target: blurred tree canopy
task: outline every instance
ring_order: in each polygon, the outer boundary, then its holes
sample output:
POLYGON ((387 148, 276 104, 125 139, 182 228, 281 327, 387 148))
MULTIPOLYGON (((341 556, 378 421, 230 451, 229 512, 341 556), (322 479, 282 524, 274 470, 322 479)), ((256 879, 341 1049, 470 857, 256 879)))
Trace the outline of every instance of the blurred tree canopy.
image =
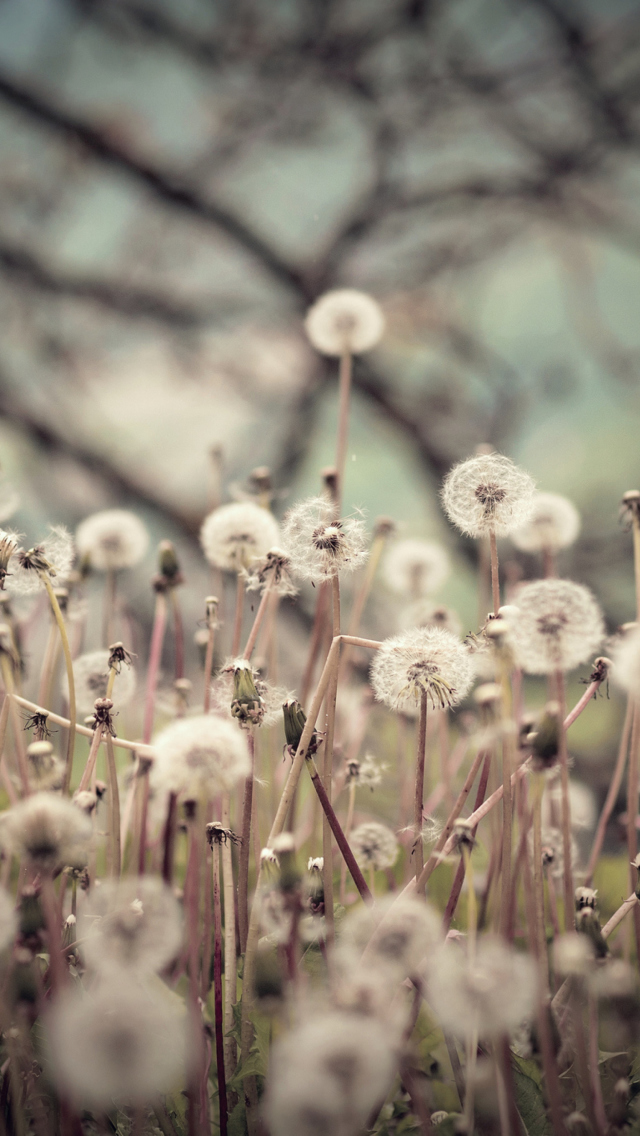
MULTIPOLYGON (((315 357, 302 336, 301 316, 318 293, 342 284, 370 290, 385 308, 389 328, 382 348, 357 362, 354 436, 373 452, 351 476, 352 498, 366 496, 384 440, 393 438, 408 486, 421 479, 431 493, 446 469, 480 443, 491 443, 562 479, 543 487, 579 492, 590 516, 578 551, 580 576, 590 582, 627 547, 608 500, 596 499, 604 481, 619 496, 634 468, 639 352, 636 311, 640 296, 640 9, 632 0, 184 0, 4 0, 0 7, 0 411, 9 471, 29 475, 26 515, 50 511, 73 523, 86 510, 117 500, 154 511, 191 537, 214 494, 206 451, 224 443, 227 475, 238 479, 259 462, 271 465, 277 487, 311 478, 309 463, 324 452, 314 441, 330 419, 333 365, 315 357)), ((607 599, 616 618, 627 618, 614 572, 607 599)), ((420 496, 407 500, 405 516, 420 506, 420 496)))

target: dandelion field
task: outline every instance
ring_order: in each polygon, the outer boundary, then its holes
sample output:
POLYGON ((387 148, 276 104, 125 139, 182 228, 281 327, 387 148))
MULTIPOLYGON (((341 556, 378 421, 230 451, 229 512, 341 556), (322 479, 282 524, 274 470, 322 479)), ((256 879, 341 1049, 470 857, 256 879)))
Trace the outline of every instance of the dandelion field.
POLYGON ((640 775, 640 491, 626 492, 620 507, 635 557, 637 607, 622 628, 607 630, 596 594, 558 573, 559 556, 578 536, 581 518, 566 497, 542 491, 510 458, 483 446, 447 473, 440 498, 446 518, 477 544, 478 625, 469 629, 438 598, 452 567, 441 544, 400 536, 392 518, 365 519, 343 500, 353 356, 373 349, 384 332, 384 316, 373 297, 347 288, 321 296, 305 319, 310 343, 334 363, 340 394, 334 466, 318 472, 318 494, 279 511, 268 469, 247 470, 251 490, 240 500, 219 503, 203 520, 200 540, 212 580, 197 630, 183 620, 181 598, 188 587, 174 544, 162 540, 156 553, 153 626, 144 652, 132 652, 127 573, 148 554, 149 536, 140 518, 122 508, 92 514, 71 534, 55 523, 33 545, 10 529, 16 503, 8 489, 0 504, 0 665, 3 693, 0 715, 0 1031, 0 1135, 71 1136, 107 1132, 172 1136, 357 1136, 362 1133, 592 1134, 640 1133, 640 863, 637 824, 640 775), (597 739, 604 729, 618 734, 616 766, 602 801, 573 772, 575 739, 597 739), (300 588, 312 589, 314 614, 292 668, 282 615, 295 609, 300 588), (383 641, 370 636, 369 615, 377 588, 396 595, 398 630, 383 641), (529 580, 506 579, 500 560, 509 543, 533 558, 539 573, 529 580), (185 637, 196 633, 199 668, 185 666, 185 637))

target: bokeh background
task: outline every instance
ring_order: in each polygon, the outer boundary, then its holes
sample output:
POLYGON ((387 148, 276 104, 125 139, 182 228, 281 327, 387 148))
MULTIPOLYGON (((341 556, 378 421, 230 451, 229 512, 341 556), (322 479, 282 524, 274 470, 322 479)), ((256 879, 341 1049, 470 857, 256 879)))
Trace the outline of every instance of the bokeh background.
MULTIPOLYGON (((569 494, 583 514, 582 535, 560 570, 594 588, 612 628, 634 615, 630 538, 618 518, 621 493, 640 484, 640 8, 636 0, 86 0, 1 0, 0 13, 0 463, 22 498, 15 522, 33 541, 49 520, 74 526, 88 512, 118 504, 142 514, 155 538, 177 542, 187 575, 186 625, 194 630, 209 583, 196 542, 200 521, 212 504, 241 493, 253 466, 271 467, 276 511, 319 486, 319 470, 333 459, 337 368, 314 354, 303 335, 302 320, 310 301, 328 288, 351 285, 372 292, 384 307, 388 329, 380 347, 357 362, 345 499, 349 507, 395 517, 403 534, 442 539, 457 567, 442 597, 460 610, 466 630, 478 628, 473 545, 452 533, 438 509, 438 485, 451 463, 490 443, 527 467, 543 488, 569 494)), ((591 720, 580 745, 594 781, 606 784, 619 708, 615 702, 591 720)), ((144 642, 152 610, 151 557, 133 581, 128 597, 144 642)), ((379 633, 394 629, 384 595, 369 616, 379 633)), ((289 617, 292 636, 314 607, 311 594, 289 617)), ((536 566, 505 548, 512 579, 536 566)))

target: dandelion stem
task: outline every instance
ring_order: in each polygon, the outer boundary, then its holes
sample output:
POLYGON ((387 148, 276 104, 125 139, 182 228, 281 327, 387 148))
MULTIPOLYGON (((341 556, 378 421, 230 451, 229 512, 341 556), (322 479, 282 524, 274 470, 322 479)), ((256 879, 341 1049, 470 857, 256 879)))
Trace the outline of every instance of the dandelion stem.
POLYGON ((111 874, 116 877, 120 877, 121 867, 120 803, 117 770, 113 741, 109 734, 106 739, 108 789, 109 793, 109 827, 111 854, 111 874))
MULTIPOLYGON (((637 853, 637 826, 639 782, 640 711, 638 702, 634 702, 629 754, 627 802, 627 851, 629 862, 635 861, 637 853)), ((634 925, 637 957, 640 961, 640 908, 634 908, 634 925)), ((631 887, 634 888, 636 870, 630 862, 628 871, 631 887)))
POLYGON ((599 819, 586 871, 585 885, 590 887, 604 840, 607 825, 617 799, 623 776, 626 762, 634 710, 634 702, 630 696, 627 701, 627 705, 624 723, 620 741, 616 763, 605 802, 599 819))
POLYGON ((112 568, 108 568, 106 574, 103 607, 103 640, 104 646, 108 646, 112 643, 114 638, 113 631, 113 623, 115 611, 117 584, 117 575, 116 570, 112 568))
POLYGON ((542 870, 542 799, 544 788, 544 776, 540 773, 536 773, 533 778, 533 898, 535 917, 535 937, 541 986, 544 996, 548 995, 549 986, 548 959, 544 907, 544 890, 542 870))
POLYGON ((248 880, 250 856, 251 822, 255 759, 255 738, 254 729, 249 729, 247 737, 251 761, 251 770, 245 781, 244 789, 242 815, 241 840, 239 855, 238 882, 238 916, 241 954, 245 953, 248 931, 248 880))
MULTIPOLYGON (((352 779, 349 784, 348 793, 348 804, 346 822, 344 828, 345 836, 348 842, 352 826, 355 804, 356 780, 352 779)), ((343 858, 341 865, 340 880, 340 905, 345 906, 346 876, 346 864, 343 858)))
POLYGON ((316 606, 307 662, 301 685, 300 701, 304 706, 308 700, 318 655, 322 642, 330 586, 329 581, 324 581, 319 585, 316 606))
POLYGON ((329 828, 335 837, 338 846, 361 897, 366 900, 372 900, 372 894, 360 869, 350 847, 321 780, 318 770, 312 757, 307 754, 306 763, 311 779, 319 799, 329 828))
POLYGON ((18 769, 24 795, 29 795, 30 789, 27 763, 23 745, 22 729, 16 706, 16 697, 14 693, 14 681, 12 663, 4 651, 0 656, 0 666, 6 693, 5 700, 9 699, 9 710, 11 715, 15 746, 15 750, 18 769))
POLYGON ((52 585, 45 572, 39 572, 40 577, 46 589, 59 632, 65 660, 67 676, 69 697, 69 726, 64 784, 64 792, 68 794, 70 786, 73 766, 75 744, 76 722, 76 700, 75 685, 70 647, 65 624, 59 604, 52 585))
POLYGON ((162 875, 163 879, 167 885, 171 886, 173 881, 173 867, 177 811, 177 793, 170 792, 168 797, 167 810, 163 833, 163 866, 162 875))
MULTIPOLYGON (((227 840, 222 845, 222 866, 224 893, 225 978, 224 1005, 224 1031, 225 1067, 229 1079, 235 1070, 237 1057, 236 1042, 230 1032, 233 1027, 233 1008, 236 998, 237 976, 235 914, 232 850, 231 842, 227 840)), ((228 793, 222 797, 221 819, 223 827, 229 831, 230 825, 230 798, 228 793)))
POLYGON ((352 356, 349 350, 343 352, 340 358, 339 381, 339 397, 338 422, 336 448, 336 466, 338 473, 336 498, 338 517, 340 514, 343 493, 348 439, 349 421, 350 396, 352 372, 352 356))
POLYGON ((169 593, 169 598, 173 616, 174 632, 175 669, 175 680, 183 679, 185 670, 184 659, 184 629, 181 608, 177 593, 177 587, 173 586, 168 589, 169 593))
POLYGON ((167 604, 166 597, 162 592, 158 592, 156 596, 155 612, 151 638, 147 678, 143 731, 143 743, 148 744, 152 738, 155 704, 155 697, 162 652, 167 616, 167 604))
MULTIPOLYGON (((328 686, 326 700, 327 724, 325 741, 322 751, 323 764, 322 769, 322 781, 327 800, 331 802, 333 771, 333 758, 336 704, 340 658, 336 657, 328 686)), ((323 821, 323 878, 327 940, 332 941, 334 930, 333 889, 333 847, 329 817, 325 810, 323 821)), ((333 623, 333 638, 340 637, 340 622, 341 618, 339 577, 336 573, 331 579, 333 623)))
MULTIPOLYGON (((467 886, 467 948, 469 964, 474 966, 476 955, 477 908, 475 892, 471 854, 470 849, 465 845, 463 849, 463 857, 467 886)), ((465 1089, 464 1112, 467 1132, 472 1133, 474 1128, 474 1090, 475 1074, 478 1040, 478 1026, 476 1013, 474 1023, 467 1040, 466 1085, 465 1089)))
POLYGON ((213 617, 208 624, 208 636, 205 657, 203 682, 204 680, 203 703, 204 714, 210 713, 211 699, 211 682, 215 642, 216 621, 213 617))
POLYGON ((566 702, 564 676, 560 670, 555 672, 555 681, 558 701, 560 708, 560 717, 563 723, 560 733, 559 757, 561 773, 562 807, 561 815, 563 844, 563 880, 564 926, 565 932, 570 930, 573 922, 574 898, 573 878, 571 856, 571 827, 567 741, 564 720, 566 713, 566 702))
POLYGON ((103 727, 101 722, 95 726, 87 760, 78 788, 78 793, 87 789, 94 770, 103 734, 103 727))
POLYGON ((638 906, 638 898, 634 892, 626 899, 614 913, 602 929, 602 936, 605 940, 611 936, 613 932, 619 925, 630 911, 635 910, 638 906))
MULTIPOLYGON (((460 859, 443 918, 443 929, 445 933, 449 930, 457 905, 465 875, 465 867, 464 860, 460 859)), ((485 757, 477 791, 474 808, 476 809, 483 803, 489 776, 492 756, 489 751, 485 757)), ((471 837, 475 836, 477 825, 471 829, 471 837)))
MULTIPOLYGON (((364 575, 353 602, 348 625, 348 634, 353 635, 357 634, 362 616, 388 535, 390 530, 386 527, 374 536, 364 575)), ((342 654, 339 677, 340 681, 348 681, 350 666, 350 651, 347 646, 342 654)))
POLYGON ((250 659, 253 652, 264 616, 266 612, 271 592, 272 580, 270 579, 267 584, 262 595, 247 642, 241 658, 250 659))
POLYGON ((240 649, 242 626, 245 586, 243 577, 239 571, 237 576, 236 587, 236 598, 233 635, 231 651, 232 656, 236 657, 240 649))
POLYGON ((214 996, 215 1040, 218 1083, 220 1129, 220 1136, 226 1136, 228 1119, 228 1112, 224 1055, 222 975, 222 922, 220 888, 220 864, 221 848, 214 843, 212 849, 213 881, 214 951, 213 967, 214 973, 214 996))
POLYGON ((498 559, 497 546, 495 530, 491 529, 489 534, 490 548, 491 580, 492 592, 493 612, 496 616, 500 607, 499 566, 498 559))
MULTIPOLYGON (((441 859, 440 854, 446 848, 456 819, 460 815, 479 769, 486 755, 485 751, 480 751, 476 756, 473 762, 451 812, 448 817, 444 828, 433 849, 431 854, 420 875, 415 881, 415 888, 412 882, 406 887, 401 895, 415 890, 419 891, 425 886, 433 871, 441 859)), ((474 820, 476 814, 472 814, 469 820, 474 820)))
POLYGON ((421 695, 416 757, 416 772, 414 802, 414 845, 416 890, 419 890, 417 882, 421 875, 424 865, 424 857, 422 841, 425 760, 427 725, 427 692, 423 690, 421 695))

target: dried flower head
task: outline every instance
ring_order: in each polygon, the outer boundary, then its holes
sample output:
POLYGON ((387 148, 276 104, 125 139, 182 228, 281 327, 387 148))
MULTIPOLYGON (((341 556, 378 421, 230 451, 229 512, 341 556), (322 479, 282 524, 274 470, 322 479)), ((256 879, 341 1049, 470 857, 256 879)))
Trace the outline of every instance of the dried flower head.
POLYGON ((443 605, 437 604, 428 599, 420 599, 406 606, 400 614, 399 622, 402 628, 407 629, 417 627, 423 628, 432 627, 441 628, 449 632, 457 638, 461 636, 462 626, 461 622, 455 611, 443 605))
POLYGON ((414 628, 386 640, 376 654, 371 667, 371 682, 376 698, 394 709, 403 710, 419 703, 424 693, 433 707, 453 707, 465 698, 473 682, 473 668, 470 655, 466 647, 448 631, 438 628, 414 628))
POLYGON ((604 636, 604 624, 598 604, 590 591, 585 587, 571 581, 551 578, 525 585, 517 594, 518 618, 514 628, 517 655, 522 668, 529 673, 542 674, 571 670, 584 661, 596 651, 604 636))
POLYGON ((99 887, 93 888, 81 914, 79 936, 83 941, 82 951, 88 966, 101 973, 115 969, 144 974, 158 972, 176 956, 182 941, 182 918, 177 900, 161 879, 147 876, 103 881, 99 887))
POLYGON ((126 510, 115 509, 103 511, 90 515, 79 525, 76 535, 76 541, 80 558, 93 569, 100 572, 120 570, 133 567, 142 560, 147 550, 149 539, 147 528, 137 515, 126 510))
POLYGON ((50 873, 63 866, 81 867, 85 865, 90 841, 92 836, 92 825, 83 812, 68 800, 46 791, 41 791, 21 801, 0 815, 0 844, 17 857, 26 859, 41 872, 50 873))
POLYGON ((271 1136, 351 1136, 362 1129, 373 1106, 387 1091, 395 1072, 397 1061, 393 1042, 382 1024, 369 1017, 337 1011, 316 1015, 279 1039, 272 1050, 265 1100, 265 1116, 271 1136))
POLYGON ((211 706, 215 713, 221 716, 231 715, 242 725, 272 725, 280 719, 282 712, 282 703, 288 696, 286 689, 269 683, 260 677, 260 671, 244 658, 233 658, 225 662, 211 688, 211 706))
POLYGON ((195 717, 179 719, 162 731, 154 740, 155 760, 151 774, 152 783, 160 789, 193 800, 212 799, 224 792, 230 792, 239 780, 249 775, 251 768, 246 736, 233 721, 214 715, 200 715, 195 717))
POLYGON ((201 527, 200 538, 205 557, 212 566, 232 572, 251 569, 254 561, 265 557, 268 551, 279 544, 280 533, 277 522, 269 511, 252 502, 242 502, 220 506, 206 517, 201 527))
POLYGON ((9 564, 9 571, 5 586, 10 593, 16 595, 26 595, 34 593, 44 588, 43 575, 58 586, 70 575, 75 553, 74 542, 69 532, 62 526, 50 526, 49 533, 42 542, 28 550, 19 550, 14 553, 9 564))
POLYGON ((381 870, 392 867, 396 860, 399 848, 395 835, 387 826, 379 822, 366 822, 355 828, 350 834, 349 843, 356 859, 361 867, 371 867, 375 870, 381 870))
MULTIPOLYGON (((84 654, 75 659, 73 665, 74 680, 78 713, 88 715, 93 712, 96 699, 105 698, 109 676, 109 667, 110 649, 104 648, 84 654)), ((122 667, 115 677, 112 692, 112 698, 117 709, 123 709, 130 704, 136 692, 137 677, 134 667, 122 667)), ((65 673, 60 678, 61 690, 64 698, 68 701, 68 682, 65 673)))
POLYGON ((533 511, 525 524, 512 531, 511 538, 518 549, 527 552, 555 551, 570 546, 576 539, 580 530, 580 515, 571 501, 562 495, 549 492, 535 492, 533 500, 533 511))
POLYGON ((386 585, 396 594, 414 599, 422 599, 438 590, 450 574, 451 569, 449 556, 445 548, 438 543, 415 539, 405 539, 392 544, 386 553, 383 564, 383 575, 386 585))
POLYGON ((442 497, 443 508, 450 520, 464 533, 473 537, 480 537, 493 531, 498 536, 507 535, 527 522, 532 511, 535 486, 533 479, 505 456, 497 453, 490 453, 471 458, 456 465, 447 476, 443 484, 442 497))
POLYGON ((289 555, 281 548, 272 548, 266 554, 264 558, 254 562, 250 572, 246 576, 246 586, 248 591, 259 591, 263 593, 268 587, 273 593, 283 597, 290 597, 296 595, 298 590, 291 577, 291 567, 289 555))
POLYGON ((434 959, 428 975, 428 1000, 443 1027, 458 1037, 469 1037, 476 1029, 480 1038, 493 1037, 511 1033, 523 1019, 530 1017, 536 1005, 538 983, 535 963, 530 957, 516 952, 501 941, 487 936, 479 941, 475 958, 470 961, 457 944, 446 945, 434 959))
POLYGON ((75 1103, 91 1108, 110 1109, 115 1105, 142 1105, 151 1103, 161 1094, 181 1087, 189 1066, 188 1017, 178 998, 162 987, 155 989, 135 984, 122 971, 88 991, 73 987, 60 994, 45 1017, 49 1070, 56 1086, 75 1103))
POLYGON ((303 578, 317 580, 329 580, 341 571, 354 571, 366 561, 368 554, 364 524, 358 518, 335 519, 333 504, 326 497, 315 497, 304 500, 292 508, 285 517, 283 524, 283 540, 290 555, 293 572, 303 578))
POLYGON ((313 346, 324 355, 339 356, 347 353, 358 354, 371 350, 380 340, 385 328, 385 319, 379 304, 368 294, 352 289, 341 289, 326 293, 317 300, 308 312, 305 321, 305 330, 313 346))

